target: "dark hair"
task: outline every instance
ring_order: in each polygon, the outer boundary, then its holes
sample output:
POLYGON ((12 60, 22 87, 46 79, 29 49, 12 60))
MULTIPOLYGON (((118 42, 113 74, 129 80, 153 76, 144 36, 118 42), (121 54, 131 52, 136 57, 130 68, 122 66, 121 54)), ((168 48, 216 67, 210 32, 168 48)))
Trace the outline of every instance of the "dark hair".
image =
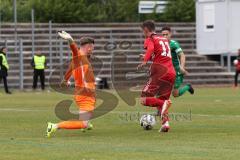
POLYGON ((171 32, 171 28, 169 26, 165 26, 161 28, 163 29, 160 31, 165 31, 166 30, 170 32, 171 32))
POLYGON ((1 47, 0 52, 3 52, 4 49, 6 49, 6 47, 1 47))
POLYGON ((80 45, 82 46, 86 44, 94 44, 94 39, 90 37, 82 37, 80 40, 80 45))
POLYGON ((147 20, 143 22, 141 26, 142 30, 143 29, 146 27, 150 32, 155 31, 155 22, 152 20, 147 20))

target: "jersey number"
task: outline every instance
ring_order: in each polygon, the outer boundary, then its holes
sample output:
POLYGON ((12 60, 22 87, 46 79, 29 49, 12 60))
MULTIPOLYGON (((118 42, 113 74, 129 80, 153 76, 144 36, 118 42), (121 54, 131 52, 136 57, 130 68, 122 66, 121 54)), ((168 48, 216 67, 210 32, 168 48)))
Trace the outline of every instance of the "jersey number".
POLYGON ((167 56, 171 58, 171 52, 170 47, 168 42, 163 43, 165 42, 161 41, 159 41, 159 43, 162 47, 163 51, 161 55, 163 56, 167 56), (168 48, 168 53, 167 51, 168 48))

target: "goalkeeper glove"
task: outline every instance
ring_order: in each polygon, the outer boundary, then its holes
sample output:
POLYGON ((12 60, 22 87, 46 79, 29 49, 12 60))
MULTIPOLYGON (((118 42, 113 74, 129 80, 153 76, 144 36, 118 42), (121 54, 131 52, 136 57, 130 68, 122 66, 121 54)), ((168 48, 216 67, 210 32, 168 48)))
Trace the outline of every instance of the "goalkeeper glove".
POLYGON ((64 31, 60 31, 59 33, 58 31, 58 35, 62 38, 69 41, 69 42, 73 42, 74 41, 71 35, 68 33, 64 31))

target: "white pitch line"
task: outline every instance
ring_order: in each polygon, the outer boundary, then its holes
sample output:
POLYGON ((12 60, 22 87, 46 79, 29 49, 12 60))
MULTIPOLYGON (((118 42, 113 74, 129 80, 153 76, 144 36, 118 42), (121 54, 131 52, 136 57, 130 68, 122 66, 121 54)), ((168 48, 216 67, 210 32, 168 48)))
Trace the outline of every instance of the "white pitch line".
MULTIPOLYGON (((0 108, 0 112, 3 111, 3 112, 5 111, 22 112, 39 112, 48 111, 50 110, 46 110, 42 109, 44 110, 31 109, 27 109, 11 108, 0 108)), ((203 117, 208 117, 225 118, 240 118, 240 115, 215 115, 199 114, 195 114, 191 113, 192 116, 203 117)), ((138 114, 138 113, 142 114, 151 113, 155 113, 153 112, 146 112, 140 111, 142 112, 134 111, 112 111, 108 113, 107 114, 111 113, 109 114, 126 114, 124 113, 131 114, 138 114)), ((189 112, 183 113, 177 113, 173 112, 169 114, 179 114, 177 115, 184 114, 190 114, 189 112)), ((77 110, 76 113, 78 113, 77 110)), ((73 112, 75 112, 74 110, 73 112)))
POLYGON ((44 111, 48 111, 46 110, 38 110, 26 109, 12 108, 0 108, 0 111, 8 111, 21 112, 35 112, 44 111))
MULTIPOLYGON (((211 115, 199 114, 195 114, 191 113, 192 116, 207 117, 220 117, 224 118, 226 117, 230 118, 228 117, 236 118, 240 118, 240 115, 211 115)), ((151 113, 155 113, 153 112, 144 112, 140 111, 142 112, 132 111, 124 111, 126 112, 120 111, 113 111, 109 113, 118 114, 127 113, 131 114, 133 113, 137 114, 138 113, 142 114, 151 113)), ((190 113, 191 112, 182 113, 176 112, 178 113, 172 112, 168 113, 171 114, 182 115, 180 114, 184 115, 183 114, 187 115, 185 114, 189 115, 190 113)))

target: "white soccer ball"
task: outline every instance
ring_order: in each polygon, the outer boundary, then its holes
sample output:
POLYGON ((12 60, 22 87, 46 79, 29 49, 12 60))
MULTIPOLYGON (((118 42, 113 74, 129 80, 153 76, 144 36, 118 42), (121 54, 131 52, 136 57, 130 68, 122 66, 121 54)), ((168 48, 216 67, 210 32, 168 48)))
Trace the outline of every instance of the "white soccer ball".
POLYGON ((238 60, 236 58, 233 62, 234 65, 237 65, 238 64, 238 60))
POLYGON ((156 121, 155 116, 148 114, 144 114, 146 115, 142 115, 142 117, 140 119, 140 124, 142 128, 143 126, 143 129, 147 130, 151 130, 156 123, 156 121))

